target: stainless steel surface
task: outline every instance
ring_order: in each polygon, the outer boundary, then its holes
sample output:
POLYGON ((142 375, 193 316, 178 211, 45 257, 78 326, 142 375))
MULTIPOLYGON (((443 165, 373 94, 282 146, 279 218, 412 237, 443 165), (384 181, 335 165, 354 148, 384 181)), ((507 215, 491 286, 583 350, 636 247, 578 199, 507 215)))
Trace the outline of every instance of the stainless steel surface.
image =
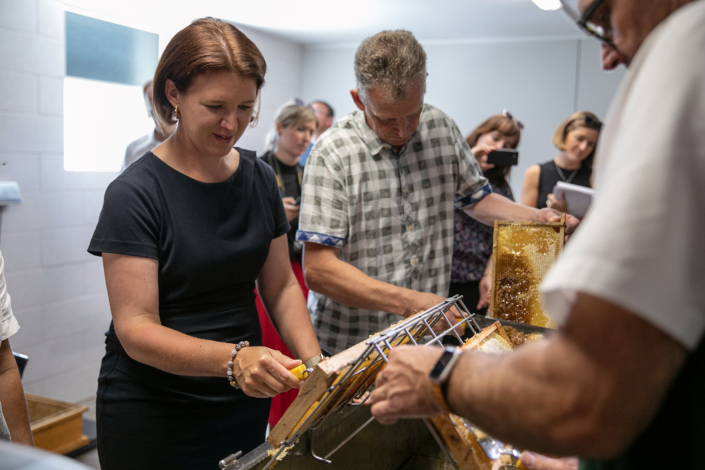
POLYGON ((510 455, 518 459, 521 457, 521 453, 515 449, 510 449, 506 448, 505 444, 489 436, 478 439, 478 441, 484 452, 490 459, 494 460, 498 459, 502 455, 510 455))
POLYGON ((311 454, 314 458, 320 461, 327 463, 332 463, 329 458, 344 445, 360 432, 368 425, 373 421, 374 421, 374 417, 370 417, 367 421, 354 431, 344 440, 322 458, 317 456, 314 451, 313 446, 310 447, 311 454))
MULTIPOLYGON (((337 451, 331 465, 317 460, 310 453, 310 444, 319 449, 332 449, 371 418, 368 406, 345 407, 313 429, 307 430, 283 459, 270 467, 276 470, 358 470, 362 469, 393 470, 424 468, 428 470, 453 470, 422 420, 401 420, 392 426, 383 426, 373 421, 337 451), (424 466, 418 466, 418 462, 424 462, 424 466)), ((271 447, 266 442, 225 468, 225 470, 262 470, 269 464, 271 447)))
POLYGON ((235 462, 238 458, 242 456, 243 452, 241 451, 236 452, 238 453, 232 454, 230 455, 219 462, 219 466, 222 470, 223 469, 229 464, 235 462))
POLYGON ((18 444, 12 443, 8 441, 0 440, 0 470, 90 470, 90 468, 82 464, 63 456, 38 449, 18 444))

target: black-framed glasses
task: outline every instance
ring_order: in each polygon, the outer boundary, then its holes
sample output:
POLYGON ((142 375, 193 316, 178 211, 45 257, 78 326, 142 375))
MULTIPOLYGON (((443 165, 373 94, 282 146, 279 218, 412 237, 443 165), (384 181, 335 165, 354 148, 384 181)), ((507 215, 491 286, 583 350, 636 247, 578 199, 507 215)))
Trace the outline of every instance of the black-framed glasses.
POLYGON ((518 121, 519 120, 514 119, 513 115, 506 109, 505 108, 502 112, 502 116, 507 119, 513 121, 519 130, 522 131, 525 127, 522 122, 518 121))
POLYGON ((604 4, 605 0, 594 0, 582 15, 579 13, 578 0, 560 0, 563 7, 566 12, 577 24, 582 30, 598 39, 614 49, 616 49, 612 39, 612 32, 609 18, 594 19, 593 17, 602 4, 604 4))

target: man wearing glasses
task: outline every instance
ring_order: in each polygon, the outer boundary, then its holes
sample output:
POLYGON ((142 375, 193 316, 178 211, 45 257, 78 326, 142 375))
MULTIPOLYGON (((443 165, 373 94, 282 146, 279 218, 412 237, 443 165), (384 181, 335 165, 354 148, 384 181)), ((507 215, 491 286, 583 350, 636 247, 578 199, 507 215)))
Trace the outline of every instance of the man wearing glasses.
POLYGON ((384 424, 401 417, 426 416, 443 411, 444 405, 492 435, 520 447, 557 455, 580 455, 582 469, 637 469, 703 468, 702 446, 705 441, 705 178, 705 0, 562 0, 566 11, 587 31, 620 53, 629 70, 610 110, 596 158, 595 183, 598 195, 586 218, 542 286, 547 308, 562 325, 560 330, 544 342, 530 344, 509 355, 495 356, 465 351, 450 371, 436 370, 434 377, 448 377, 443 383, 426 379, 432 369, 444 368, 441 358, 450 354, 434 348, 397 347, 390 355, 390 363, 379 376, 372 397, 372 413, 384 424))

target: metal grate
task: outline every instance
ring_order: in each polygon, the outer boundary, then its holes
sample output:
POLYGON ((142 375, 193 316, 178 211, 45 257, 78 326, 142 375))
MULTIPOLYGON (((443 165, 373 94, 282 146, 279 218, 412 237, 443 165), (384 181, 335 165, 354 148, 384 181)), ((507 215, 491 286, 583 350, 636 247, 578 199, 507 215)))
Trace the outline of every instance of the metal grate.
MULTIPOLYGON (((362 353, 340 370, 338 376, 317 402, 313 404, 285 441, 281 442, 264 469, 268 469, 277 460, 283 458, 288 450, 306 430, 315 428, 329 416, 347 405, 358 405, 354 401, 373 389, 376 376, 384 367, 390 350, 400 345, 407 344, 420 345, 428 334, 431 338, 423 346, 440 345, 443 338, 450 335, 456 337, 461 344, 462 340, 455 327, 450 327, 441 333, 435 333, 432 328, 443 318, 449 319, 449 310, 455 306, 463 317, 459 323, 471 330, 474 335, 482 330, 475 321, 474 316, 462 302, 460 295, 448 299, 428 310, 419 313, 377 334, 365 342, 366 347, 362 353)), ((374 419, 370 419, 351 434, 323 457, 317 456, 311 444, 311 454, 318 460, 329 463, 332 455, 374 419)), ((447 452, 446 446, 429 424, 429 428, 443 450, 447 452)))

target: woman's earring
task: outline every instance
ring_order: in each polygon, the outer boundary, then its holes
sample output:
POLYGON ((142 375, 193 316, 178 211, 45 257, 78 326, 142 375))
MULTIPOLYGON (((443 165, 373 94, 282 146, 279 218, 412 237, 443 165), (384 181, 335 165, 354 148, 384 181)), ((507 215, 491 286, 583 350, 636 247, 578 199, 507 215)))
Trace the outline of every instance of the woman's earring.
POLYGON ((175 116, 177 120, 180 120, 181 117, 178 109, 178 105, 177 105, 174 110, 175 116))

